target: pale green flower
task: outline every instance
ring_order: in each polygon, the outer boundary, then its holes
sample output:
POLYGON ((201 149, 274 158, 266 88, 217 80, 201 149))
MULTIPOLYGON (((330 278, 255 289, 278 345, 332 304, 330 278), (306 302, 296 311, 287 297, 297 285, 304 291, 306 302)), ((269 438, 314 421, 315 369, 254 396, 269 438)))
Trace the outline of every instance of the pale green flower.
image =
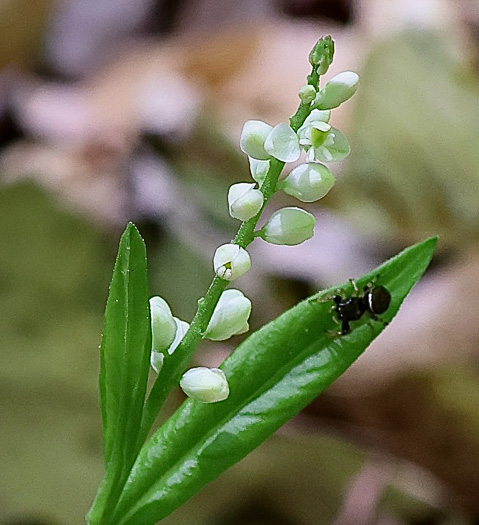
POLYGON ((310 114, 298 131, 300 146, 307 151, 307 162, 321 161, 322 162, 328 162, 341 160, 349 154, 350 148, 348 141, 340 131, 330 126, 329 122, 330 114, 330 110, 321 110, 315 109, 310 114))
POLYGON ((196 367, 188 370, 184 373, 180 382, 180 386, 186 395, 203 403, 213 403, 225 400, 229 394, 229 386, 224 372, 220 369, 216 368, 196 367))
POLYGON ((282 123, 274 127, 268 135, 264 143, 264 148, 270 155, 283 162, 294 162, 299 158, 301 151, 297 134, 294 131, 288 124, 282 123))
POLYGON ((282 189, 284 192, 295 197, 303 202, 313 202, 318 200, 325 196, 334 185, 335 179, 333 175, 327 167, 319 163, 307 163, 296 166, 289 174, 289 175, 278 184, 278 188, 282 189))
POLYGON ((294 207, 287 207, 274 212, 264 227, 260 230, 259 235, 266 241, 273 244, 284 245, 297 245, 312 237, 314 232, 315 218, 313 215, 300 208, 294 207))

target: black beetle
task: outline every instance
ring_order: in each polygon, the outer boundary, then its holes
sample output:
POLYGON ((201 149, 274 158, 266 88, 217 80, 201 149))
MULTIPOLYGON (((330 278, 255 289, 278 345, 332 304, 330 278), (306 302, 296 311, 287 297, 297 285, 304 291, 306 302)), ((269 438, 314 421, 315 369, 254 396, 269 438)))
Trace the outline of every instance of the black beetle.
POLYGON ((350 323, 360 319, 366 312, 373 319, 388 324, 377 316, 385 312, 389 307, 391 300, 391 293, 382 285, 378 285, 373 282, 369 283, 359 292, 355 281, 351 279, 350 281, 354 289, 354 294, 346 299, 340 295, 335 295, 332 299, 335 304, 333 308, 337 316, 334 320, 341 325, 341 331, 336 335, 345 335, 351 332, 350 323))

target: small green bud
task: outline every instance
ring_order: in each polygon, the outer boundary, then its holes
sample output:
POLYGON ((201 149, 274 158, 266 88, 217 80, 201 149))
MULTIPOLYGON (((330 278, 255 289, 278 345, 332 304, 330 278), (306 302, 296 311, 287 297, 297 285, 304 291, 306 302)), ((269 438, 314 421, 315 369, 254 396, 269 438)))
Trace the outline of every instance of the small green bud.
POLYGON ((335 108, 353 96, 358 88, 359 82, 359 77, 355 72, 347 71, 334 76, 317 95, 314 103, 314 107, 322 110, 335 108))
POLYGON ((256 215, 261 209, 264 199, 263 193, 259 190, 254 188, 255 184, 245 183, 238 183, 231 186, 228 193, 228 198, 229 212, 232 217, 243 221, 247 221, 256 215))
POLYGON ((220 246, 216 251, 214 255, 213 264, 216 275, 221 278, 230 281, 234 280, 240 277, 250 269, 251 265, 250 257, 247 251, 238 245, 230 243, 220 246))
POLYGON ((197 367, 188 370, 184 373, 180 382, 180 386, 186 395, 203 403, 213 403, 225 400, 229 394, 229 386, 224 372, 220 369, 216 368, 197 367))
POLYGON ((306 84, 301 87, 298 93, 298 95, 300 99, 304 104, 308 104, 314 100, 316 96, 316 92, 315 88, 311 85, 306 84))
POLYGON ((249 156, 258 160, 268 160, 271 156, 265 151, 264 144, 267 136, 273 128, 269 125, 261 121, 254 120, 250 120, 245 123, 241 134, 240 145, 241 150, 249 156))
POLYGON ((327 167, 318 163, 308 163, 296 166, 283 181, 279 183, 278 187, 286 193, 295 197, 303 202, 313 202, 318 200, 325 196, 334 185, 335 179, 333 175, 327 167))
POLYGON ((315 217, 311 214, 302 209, 294 207, 287 207, 274 212, 265 226, 260 230, 259 235, 266 241, 273 244, 284 245, 297 245, 312 237, 314 232, 315 217))
POLYGON ((301 151, 299 144, 299 140, 297 135, 291 127, 288 124, 282 123, 274 127, 268 135, 264 143, 264 148, 268 154, 283 162, 294 162, 299 158, 301 151))
POLYGON ((324 75, 327 71, 333 60, 334 50, 334 42, 329 35, 320 39, 319 39, 311 51, 309 55, 309 61, 312 66, 317 68, 317 73, 320 75, 324 75))
POLYGON ((228 289, 223 292, 215 308, 212 316, 204 335, 205 338, 215 341, 222 341, 228 339, 232 336, 242 333, 248 329, 248 321, 251 311, 251 302, 240 290, 232 289, 228 289))

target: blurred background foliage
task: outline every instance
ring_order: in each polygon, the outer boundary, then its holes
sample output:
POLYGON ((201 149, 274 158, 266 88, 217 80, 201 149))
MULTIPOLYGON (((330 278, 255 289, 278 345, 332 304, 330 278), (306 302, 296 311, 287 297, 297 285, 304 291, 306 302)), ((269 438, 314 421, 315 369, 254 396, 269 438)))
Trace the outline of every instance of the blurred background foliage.
MULTIPOLYGON (((178 317, 190 319, 211 278, 211 255, 215 247, 233 236, 238 224, 228 216, 225 195, 230 183, 249 179, 248 164, 237 145, 244 120, 285 121, 297 106, 297 91, 308 72, 307 54, 319 35, 332 33, 338 55, 329 76, 350 68, 361 73, 361 87, 354 99, 334 113, 334 123, 351 139, 352 155, 334 168, 339 182, 325 200, 308 207, 318 218, 315 238, 296 248, 252 244, 254 269, 238 284, 253 301, 252 330, 315 290, 363 273, 406 245, 432 234, 440 234, 437 258, 389 328, 343 378, 265 444, 165 520, 165 524, 338 525, 474 524, 479 522, 479 261, 478 244, 479 218, 479 3, 475 0, 427 0, 255 1, 181 0, 24 2, 15 0, 0 4, 0 467, 0 525, 81 524, 103 473, 97 380, 102 316, 119 236, 127 220, 135 220, 147 242, 152 293, 166 297, 178 317)), ((202 365, 218 365, 240 340, 204 344, 197 358, 202 365)), ((178 391, 169 402, 163 418, 183 400, 178 391)), ((278 195, 271 206, 291 205, 291 199, 278 195)))

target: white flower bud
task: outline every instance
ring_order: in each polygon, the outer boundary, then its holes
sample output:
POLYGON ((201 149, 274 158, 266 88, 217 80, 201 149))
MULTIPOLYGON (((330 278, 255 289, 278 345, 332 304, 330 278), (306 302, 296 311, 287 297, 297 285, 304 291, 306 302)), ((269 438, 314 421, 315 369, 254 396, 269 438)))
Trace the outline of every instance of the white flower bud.
POLYGON ((175 325, 175 336, 172 342, 168 347, 163 350, 157 350, 153 347, 150 356, 150 363, 155 372, 159 373, 163 365, 165 353, 166 351, 170 356, 179 345, 187 331, 189 327, 189 323, 174 317, 173 318, 175 325))
POLYGON ((301 152, 299 144, 299 138, 292 128, 288 124, 282 123, 274 127, 268 135, 264 143, 264 148, 270 155, 283 162, 295 162, 299 157, 301 152))
POLYGON ((255 185, 254 183, 238 183, 231 186, 228 193, 229 212, 232 217, 243 221, 247 221, 256 215, 260 210, 263 204, 264 198, 263 194, 259 189, 254 189, 255 185))
POLYGON ((223 292, 215 308, 212 316, 204 335, 204 337, 214 341, 222 341, 228 339, 234 335, 238 335, 248 330, 248 321, 251 311, 251 302, 240 290, 232 289, 228 289, 223 292))
POLYGON ((273 244, 284 245, 297 245, 312 237, 314 232, 315 217, 311 214, 302 209, 294 207, 288 207, 279 210, 273 213, 267 224, 260 230, 260 236, 266 241, 273 244))
POLYGON ((327 167, 318 163, 308 163, 296 166, 284 180, 279 183, 279 188, 286 193, 295 197, 303 202, 313 202, 318 200, 325 196, 334 185, 335 179, 333 175, 327 167))
POLYGON ((270 158, 270 156, 265 150, 264 145, 266 138, 272 129, 273 127, 261 121, 254 120, 250 120, 245 123, 241 134, 240 145, 241 150, 249 156, 258 160, 266 160, 270 158))
POLYGON ((248 157, 250 166, 250 170, 252 177, 258 184, 261 188, 261 186, 268 173, 270 166, 270 161, 265 159, 265 161, 253 159, 252 157, 248 157))
POLYGON ((353 96, 357 89, 359 84, 359 77, 355 72, 347 71, 334 76, 317 95, 314 106, 319 109, 331 109, 335 108, 353 96))
POLYGON ((220 369, 216 368, 197 367, 188 370, 184 373, 180 382, 180 386, 186 395, 203 403, 213 403, 225 400, 229 394, 229 386, 224 372, 220 369))
POLYGON ((304 104, 308 104, 314 100, 316 96, 316 91, 314 87, 311 85, 307 84, 302 86, 301 85, 300 91, 299 89, 298 95, 300 99, 304 104))
POLYGON ((157 352, 163 352, 171 345, 175 338, 177 327, 174 318, 166 301, 162 297, 156 296, 149 299, 150 309, 152 339, 152 349, 157 352))
POLYGON ((250 256, 246 250, 235 244, 226 244, 221 246, 216 250, 213 261, 214 269, 217 276, 223 279, 231 281, 240 277, 250 269, 251 265, 250 256))

